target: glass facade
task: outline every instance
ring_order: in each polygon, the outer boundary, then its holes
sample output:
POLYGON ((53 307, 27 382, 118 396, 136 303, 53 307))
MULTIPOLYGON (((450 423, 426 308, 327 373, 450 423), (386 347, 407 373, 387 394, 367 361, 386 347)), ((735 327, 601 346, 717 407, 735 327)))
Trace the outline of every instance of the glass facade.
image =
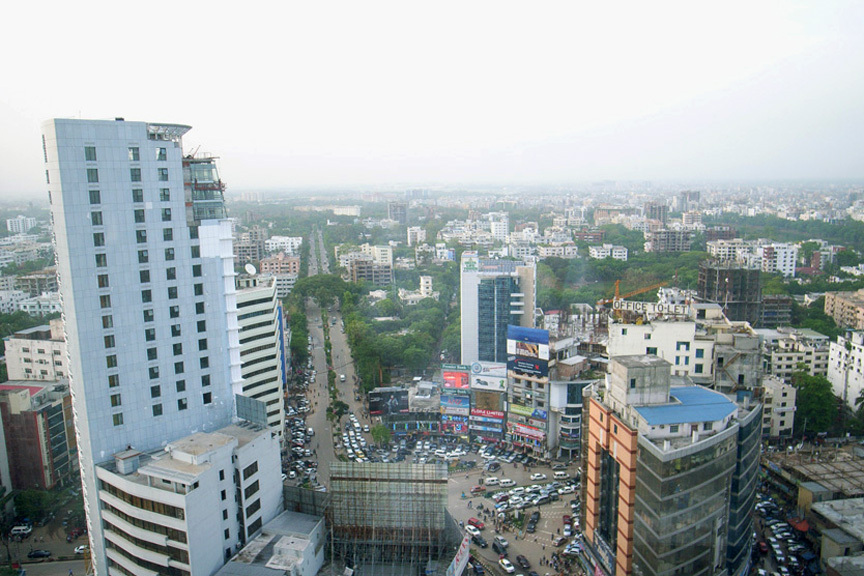
POLYGON ((760 446, 760 432, 762 416, 761 404, 742 420, 738 431, 737 462, 735 472, 732 478, 729 511, 729 525, 727 555, 727 572, 734 576, 741 573, 748 565, 752 546, 753 516, 758 478, 760 446))
POLYGON ((510 277, 499 277, 490 279, 482 279, 478 287, 478 343, 479 361, 506 362, 507 358, 506 346, 507 342, 507 327, 511 322, 510 316, 511 294, 518 292, 518 285, 515 279, 510 277))

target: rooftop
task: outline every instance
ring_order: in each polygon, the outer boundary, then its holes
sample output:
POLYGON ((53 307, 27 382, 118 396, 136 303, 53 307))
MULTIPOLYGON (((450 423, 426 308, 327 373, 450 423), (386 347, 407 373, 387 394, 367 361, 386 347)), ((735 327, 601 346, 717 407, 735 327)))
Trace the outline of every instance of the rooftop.
POLYGON ((670 388, 670 403, 661 405, 636 406, 635 409, 649 426, 680 424, 694 422, 712 422, 722 420, 737 410, 737 405, 720 393, 698 386, 670 388))
POLYGON ((822 516, 837 526, 845 532, 856 538, 860 541, 864 541, 864 498, 853 498, 849 499, 835 500, 814 504, 811 508, 812 511, 822 516))

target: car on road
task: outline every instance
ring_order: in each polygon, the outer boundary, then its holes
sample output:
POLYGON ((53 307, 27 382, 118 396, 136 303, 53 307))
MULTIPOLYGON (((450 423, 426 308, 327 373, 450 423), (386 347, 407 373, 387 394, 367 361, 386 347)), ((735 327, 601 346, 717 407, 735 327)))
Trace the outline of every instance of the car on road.
POLYGON ((533 481, 537 481, 546 480, 547 478, 546 474, 542 473, 535 473, 530 476, 530 480, 533 481))
POLYGON ((552 542, 553 546, 559 547, 560 546, 567 542, 568 539, 560 536, 555 538, 552 542))
POLYGON ((517 555, 516 560, 520 567, 526 570, 530 569, 531 565, 527 558, 523 555, 517 555))
POLYGON ((500 486, 505 487, 511 487, 516 485, 516 483, 514 480, 507 478, 503 478, 505 479, 500 480, 500 486))
POLYGON ((509 547, 509 543, 503 536, 497 535, 496 535, 494 539, 497 543, 505 549, 509 547))
POLYGON ((30 551, 27 556, 32 559, 39 558, 48 558, 51 556, 51 552, 47 550, 41 549, 36 549, 30 551))
POLYGON ((474 526, 473 526, 469 524, 465 526, 465 531, 469 533, 472 536, 480 536, 480 530, 474 526))
POLYGON ((515 573, 515 568, 511 562, 506 558, 499 559, 499 564, 504 571, 509 574, 515 573))
POLYGON ((473 517, 468 520, 467 524, 476 528, 479 530, 483 530, 485 527, 485 523, 480 520, 476 518, 473 517))
POLYGON ((83 554, 89 552, 89 545, 79 545, 74 549, 74 553, 77 554, 83 554))
POLYGON ((471 541, 476 545, 481 548, 485 548, 489 547, 487 542, 483 537, 478 535, 475 535, 471 537, 471 541))
POLYGON ((476 485, 470 489, 471 494, 481 494, 487 491, 485 486, 477 485, 476 485))

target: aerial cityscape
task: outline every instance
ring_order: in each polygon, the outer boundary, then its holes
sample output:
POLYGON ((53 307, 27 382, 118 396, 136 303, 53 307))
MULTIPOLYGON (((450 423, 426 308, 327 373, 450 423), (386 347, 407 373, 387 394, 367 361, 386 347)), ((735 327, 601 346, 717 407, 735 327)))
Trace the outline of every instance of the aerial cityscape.
POLYGON ((442 3, 433 7, 387 2, 273 6, 270 13, 187 4, 126 15, 113 7, 23 6, 21 23, 0 41, 10 58, 10 88, 0 100, 4 159, 0 165, 0 503, 0 575, 221 576, 503 576, 859 576, 864 569, 864 204, 862 86, 864 4, 734 3, 722 11, 680 2, 592 7, 574 3, 442 3))

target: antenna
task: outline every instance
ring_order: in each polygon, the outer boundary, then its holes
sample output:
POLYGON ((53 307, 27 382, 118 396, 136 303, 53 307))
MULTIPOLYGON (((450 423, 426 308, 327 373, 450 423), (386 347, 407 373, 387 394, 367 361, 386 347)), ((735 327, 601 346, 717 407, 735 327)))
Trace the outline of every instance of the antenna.
POLYGON ((244 268, 247 274, 253 276, 257 274, 257 270, 253 264, 249 263, 247 263, 244 268))

